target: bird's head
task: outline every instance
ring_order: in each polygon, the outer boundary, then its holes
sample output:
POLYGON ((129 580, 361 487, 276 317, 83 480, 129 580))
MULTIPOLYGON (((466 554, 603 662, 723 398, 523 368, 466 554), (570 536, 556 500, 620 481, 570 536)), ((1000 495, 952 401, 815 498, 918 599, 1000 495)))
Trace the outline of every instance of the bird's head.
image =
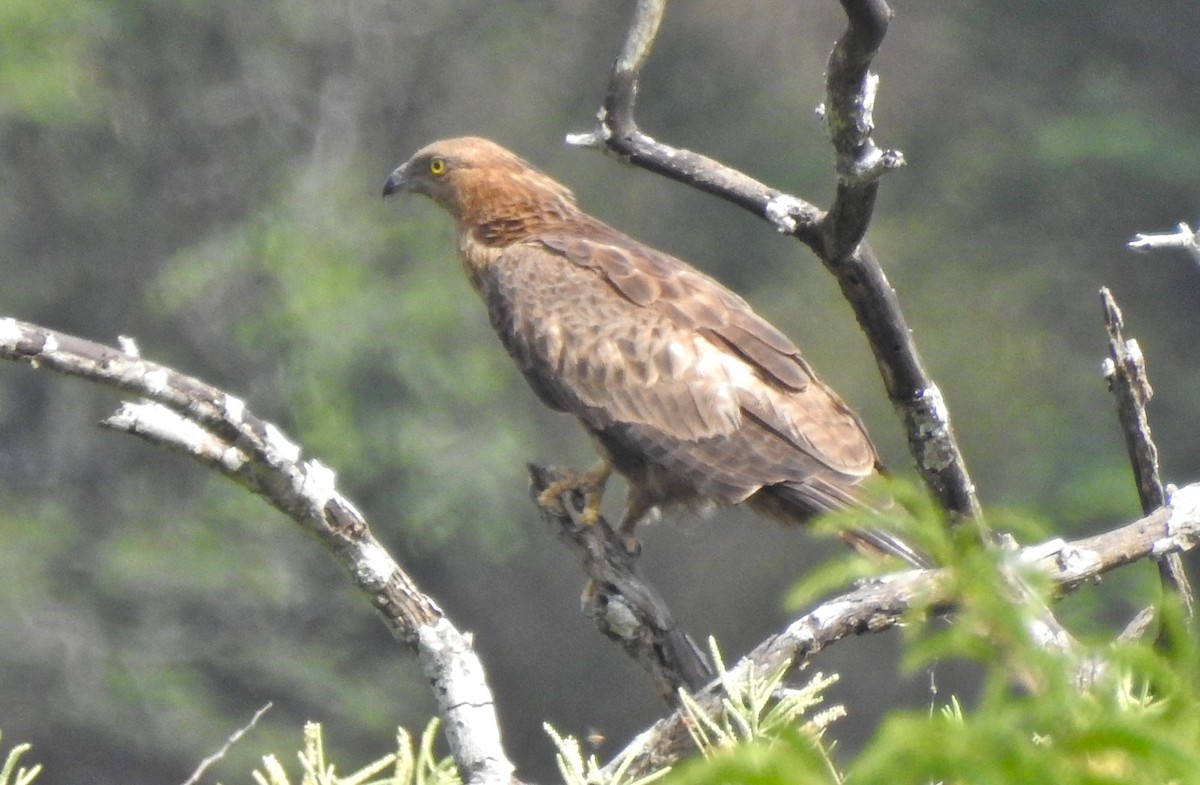
POLYGON ((492 220, 505 211, 521 212, 532 206, 575 205, 570 191, 507 149, 489 140, 477 137, 461 137, 431 143, 420 149, 389 175, 383 186, 383 197, 404 191, 423 194, 447 210, 462 224, 474 224, 492 220))

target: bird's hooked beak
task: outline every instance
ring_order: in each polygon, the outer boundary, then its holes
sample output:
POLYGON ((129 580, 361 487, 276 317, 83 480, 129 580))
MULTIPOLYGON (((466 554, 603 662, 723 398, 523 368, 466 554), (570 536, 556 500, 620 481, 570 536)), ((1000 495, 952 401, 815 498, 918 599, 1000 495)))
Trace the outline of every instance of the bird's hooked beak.
POLYGON ((409 164, 405 163, 394 170, 385 181, 382 194, 384 198, 400 191, 406 190, 409 186, 412 180, 410 172, 409 164))

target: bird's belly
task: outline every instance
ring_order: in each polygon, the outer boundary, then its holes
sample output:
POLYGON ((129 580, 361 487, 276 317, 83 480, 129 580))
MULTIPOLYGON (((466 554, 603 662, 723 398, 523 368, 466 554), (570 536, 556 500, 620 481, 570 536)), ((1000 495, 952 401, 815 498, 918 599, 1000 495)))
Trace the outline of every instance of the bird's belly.
MULTIPOLYGON (((642 448, 628 445, 618 430, 596 431, 585 425, 598 451, 605 460, 635 488, 637 493, 646 504, 652 506, 681 504, 690 505, 706 500, 705 496, 697 490, 695 483, 677 469, 673 469, 669 460, 663 460, 642 448)), ((726 499, 712 499, 717 502, 730 503, 726 499)))

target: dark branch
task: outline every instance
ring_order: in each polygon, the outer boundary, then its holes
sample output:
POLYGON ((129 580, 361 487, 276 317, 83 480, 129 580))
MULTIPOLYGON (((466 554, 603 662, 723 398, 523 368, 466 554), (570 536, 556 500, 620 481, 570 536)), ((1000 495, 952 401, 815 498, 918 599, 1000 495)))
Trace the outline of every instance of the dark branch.
POLYGON ((779 231, 793 235, 810 247, 837 279, 869 341, 889 397, 904 421, 910 449, 922 478, 946 511, 959 519, 972 519, 983 527, 975 491, 958 446, 941 393, 925 369, 896 296, 874 254, 861 239, 869 221, 878 176, 903 161, 899 153, 879 151, 871 141, 874 80, 866 70, 887 29, 888 7, 878 0, 844 2, 850 25, 831 56, 826 114, 838 155, 839 193, 831 217, 811 203, 771 187, 703 155, 663 144, 640 132, 633 113, 638 81, 662 19, 665 0, 640 0, 621 57, 615 62, 597 130, 568 137, 570 143, 603 148, 634 164, 723 198, 772 223, 779 231))
MULTIPOLYGON (((640 576, 635 559, 604 519, 590 525, 580 523, 579 513, 583 505, 582 495, 575 492, 564 494, 560 511, 540 508, 543 519, 556 531, 557 537, 576 554, 589 580, 583 599, 584 611, 593 619, 602 633, 622 646, 629 655, 649 672, 660 695, 672 706, 677 706, 680 687, 694 693, 714 678, 714 673, 691 639, 678 628, 662 596, 640 576)), ((535 499, 561 476, 558 471, 530 464, 531 492, 535 499)))
POLYGON ((898 151, 884 151, 878 148, 872 138, 874 127, 872 115, 878 80, 868 69, 885 36, 891 12, 884 0, 843 0, 842 5, 848 19, 848 27, 831 52, 826 71, 827 101, 825 115, 831 141, 837 156, 836 168, 839 182, 835 200, 822 225, 823 258, 832 264, 852 253, 864 237, 871 219, 880 175, 903 164, 903 157, 898 151))

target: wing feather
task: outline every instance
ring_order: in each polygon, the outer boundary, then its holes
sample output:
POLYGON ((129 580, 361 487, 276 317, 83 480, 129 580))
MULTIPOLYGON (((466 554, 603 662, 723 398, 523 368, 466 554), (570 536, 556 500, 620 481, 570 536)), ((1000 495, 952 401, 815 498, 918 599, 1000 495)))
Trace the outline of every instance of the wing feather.
POLYGON ((698 361, 703 339, 654 311, 620 297, 608 281, 591 269, 567 263, 559 255, 535 242, 510 246, 480 275, 480 286, 495 330, 527 379, 548 406, 577 415, 597 430, 618 423, 634 423, 653 428, 683 441, 728 434, 738 427, 742 415, 735 390, 723 369, 698 361))
POLYGON ((682 262, 602 226, 590 233, 541 236, 507 247, 481 275, 481 289, 496 330, 529 382, 549 406, 578 415, 612 452, 631 450, 695 493, 728 502, 740 502, 764 488, 776 487, 814 511, 843 506, 851 496, 847 486, 874 472, 877 456, 856 415, 814 375, 793 343, 720 283, 682 262))

